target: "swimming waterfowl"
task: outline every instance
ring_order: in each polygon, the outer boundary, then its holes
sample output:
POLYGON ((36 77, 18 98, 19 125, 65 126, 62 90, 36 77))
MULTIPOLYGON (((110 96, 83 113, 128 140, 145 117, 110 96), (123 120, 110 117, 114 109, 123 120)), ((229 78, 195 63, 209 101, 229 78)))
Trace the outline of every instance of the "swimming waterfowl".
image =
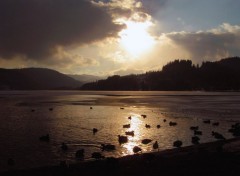
POLYGON ((100 152, 93 152, 91 156, 92 158, 96 159, 100 159, 105 158, 100 152))
POLYGON ((118 140, 120 144, 127 143, 128 141, 128 140, 127 136, 124 136, 118 135, 118 140))
POLYGON ((159 125, 157 125, 158 130, 161 126, 159 125))
POLYGON ((219 126, 219 122, 215 122, 211 124, 214 126, 219 126))
POLYGON ((190 130, 194 130, 195 131, 199 129, 199 126, 192 126, 191 125, 190 130))
POLYGON ((84 158, 84 154, 85 150, 83 149, 79 149, 81 150, 77 150, 75 154, 75 157, 78 159, 83 159, 84 158))
POLYGON ((126 131, 125 134, 130 136, 134 136, 134 131, 126 131))
POLYGON ((142 142, 142 144, 147 144, 151 142, 153 140, 149 139, 143 139, 142 142))
POLYGON ((104 151, 109 151, 116 150, 116 149, 115 145, 109 144, 101 144, 101 147, 103 151, 106 150, 104 151))
POLYGON ((142 150, 140 147, 136 146, 133 148, 133 152, 136 153, 143 151, 142 150))
POLYGON ((170 121, 169 124, 169 126, 176 126, 178 124, 175 122, 170 121))
POLYGON ((93 128, 92 130, 94 135, 95 134, 99 131, 98 130, 97 128, 93 128))
POLYGON ((240 127, 240 123, 236 122, 238 123, 236 123, 231 126, 232 128, 236 128, 240 127))
POLYGON ((130 124, 126 124, 122 126, 124 127, 122 128, 130 128, 130 124))
POLYGON ((192 139, 192 143, 195 144, 199 144, 199 142, 200 138, 197 136, 193 136, 192 139))
POLYGON ((208 124, 212 123, 211 122, 210 120, 204 120, 203 123, 208 124))
POLYGON ((158 142, 156 140, 155 143, 153 145, 153 149, 158 149, 159 147, 158 142))
POLYGON ((147 124, 145 124, 146 129, 147 128, 151 128, 151 126, 147 124))
POLYGON ((182 146, 183 142, 182 144, 182 141, 178 140, 176 141, 174 141, 173 144, 174 147, 178 147, 178 148, 182 146))
POLYGON ((240 123, 235 123, 235 124, 231 126, 232 127, 228 130, 231 134, 232 133, 233 136, 240 136, 240 123))
POLYGON ((212 131, 212 136, 213 136, 217 139, 221 140, 225 140, 226 138, 221 134, 217 132, 212 131))

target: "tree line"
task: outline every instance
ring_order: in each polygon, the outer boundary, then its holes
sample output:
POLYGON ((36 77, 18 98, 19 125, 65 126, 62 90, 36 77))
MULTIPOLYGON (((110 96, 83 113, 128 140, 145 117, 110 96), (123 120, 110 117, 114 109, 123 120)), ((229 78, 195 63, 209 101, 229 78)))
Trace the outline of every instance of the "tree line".
POLYGON ((195 90, 218 91, 236 91, 240 90, 240 57, 230 57, 214 62, 204 62, 200 65, 194 65, 191 60, 176 60, 169 63, 164 66, 161 71, 149 71, 144 74, 134 75, 121 76, 117 75, 111 76, 104 80, 100 80, 98 81, 85 84, 79 89, 84 90, 115 90, 119 91, 126 90, 126 91, 137 90, 151 91, 158 90, 195 90))

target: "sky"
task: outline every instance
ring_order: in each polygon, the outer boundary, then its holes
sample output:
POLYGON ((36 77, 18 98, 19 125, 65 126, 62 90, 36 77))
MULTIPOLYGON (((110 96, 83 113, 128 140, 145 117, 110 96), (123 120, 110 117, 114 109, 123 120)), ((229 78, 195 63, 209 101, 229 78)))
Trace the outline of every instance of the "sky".
POLYGON ((0 68, 13 68, 40 67, 54 69, 60 72, 68 74, 85 74, 101 76, 117 75, 138 74, 153 70, 161 70, 162 66, 176 59, 190 59, 195 64, 205 61, 216 61, 227 57, 236 56, 240 56, 240 0, 194 0, 0 0, 0 68))

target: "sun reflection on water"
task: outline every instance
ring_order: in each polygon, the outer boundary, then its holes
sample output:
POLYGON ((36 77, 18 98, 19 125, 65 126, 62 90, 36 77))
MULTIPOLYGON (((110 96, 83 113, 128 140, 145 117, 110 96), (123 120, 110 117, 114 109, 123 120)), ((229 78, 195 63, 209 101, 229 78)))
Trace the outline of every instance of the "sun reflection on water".
POLYGON ((140 142, 142 135, 143 131, 143 127, 142 129, 144 123, 141 117, 141 115, 133 113, 131 113, 131 123, 130 121, 131 127, 126 131, 134 131, 134 136, 128 136, 128 143, 123 144, 123 148, 127 149, 123 151, 123 155, 127 155, 134 154, 133 149, 134 146, 138 146, 140 143, 140 142))

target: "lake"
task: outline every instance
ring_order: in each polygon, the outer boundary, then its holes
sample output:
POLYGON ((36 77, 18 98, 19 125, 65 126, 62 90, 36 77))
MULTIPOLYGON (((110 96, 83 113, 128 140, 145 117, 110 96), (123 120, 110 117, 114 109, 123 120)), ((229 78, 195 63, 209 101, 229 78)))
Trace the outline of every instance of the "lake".
POLYGON ((218 132, 224 135, 225 139, 234 137, 228 131, 232 124, 240 121, 240 92, 173 92, 135 91, 137 92, 127 91, 116 92, 110 91, 0 91, 0 139, 1 143, 0 148, 0 171, 11 169, 7 162, 9 158, 13 158, 16 162, 14 168, 29 168, 50 165, 59 164, 60 161, 65 160, 69 163, 81 162, 74 157, 77 150, 81 149, 85 150, 84 160, 92 160, 90 155, 94 152, 100 152, 106 157, 119 157, 133 154, 133 147, 137 146, 141 147, 143 152, 149 152, 153 151, 152 146, 156 140, 159 144, 159 150, 164 150, 172 148, 174 140, 181 140, 184 146, 194 145, 190 142, 194 132, 189 129, 192 126, 199 126, 199 130, 203 133, 200 137, 200 143, 217 140, 212 135, 212 131, 218 132), (118 135, 125 135, 125 131, 134 131, 134 136, 128 136, 128 142, 124 144, 120 145, 118 141, 118 135), (101 151, 101 144, 113 144, 117 147, 115 151, 101 151), (50 135, 50 142, 40 141, 39 137, 48 134, 50 135), (62 142, 66 143, 69 149, 64 152, 61 148, 62 142), (153 141, 148 144, 142 144, 141 141, 147 138, 153 141), (169 121, 177 122, 177 126, 170 126, 169 121), (210 125, 202 122, 207 119, 211 120, 210 125), (92 128, 97 128, 98 132, 93 135, 92 128), (219 126, 212 126, 213 122, 219 122, 219 126), (130 128, 122 128, 126 124, 130 124, 130 128), (150 129, 145 127, 146 124, 150 125, 150 129), (148 117, 142 118, 143 114, 148 117), (131 115, 131 120, 127 118, 131 115), (162 126, 157 129, 157 125, 162 126))

